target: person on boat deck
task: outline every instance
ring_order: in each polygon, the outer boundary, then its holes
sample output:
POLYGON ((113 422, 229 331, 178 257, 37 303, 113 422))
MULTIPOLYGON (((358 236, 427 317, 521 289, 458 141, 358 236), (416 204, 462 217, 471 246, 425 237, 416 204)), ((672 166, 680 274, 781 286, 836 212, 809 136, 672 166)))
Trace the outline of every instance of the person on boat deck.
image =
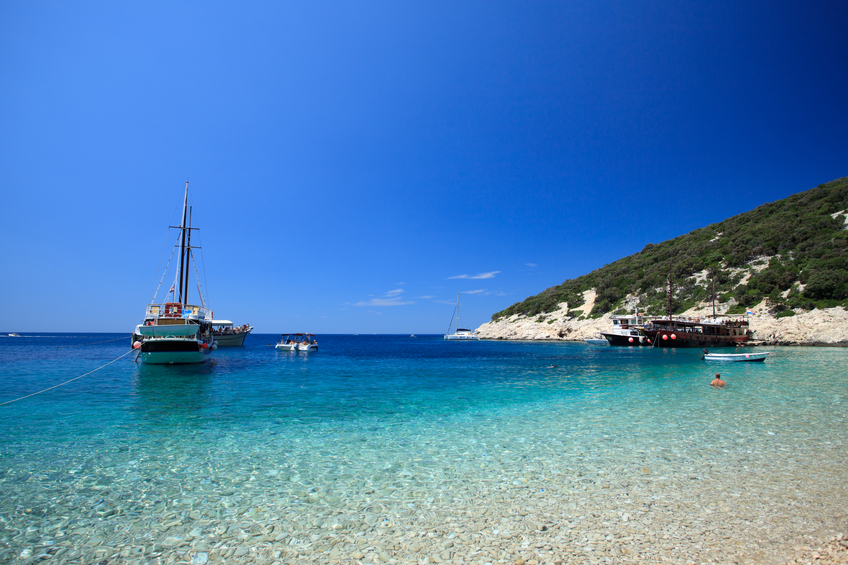
POLYGON ((716 373, 715 376, 714 380, 711 382, 711 386, 715 388, 721 388, 725 386, 726 382, 721 379, 720 373, 716 373))

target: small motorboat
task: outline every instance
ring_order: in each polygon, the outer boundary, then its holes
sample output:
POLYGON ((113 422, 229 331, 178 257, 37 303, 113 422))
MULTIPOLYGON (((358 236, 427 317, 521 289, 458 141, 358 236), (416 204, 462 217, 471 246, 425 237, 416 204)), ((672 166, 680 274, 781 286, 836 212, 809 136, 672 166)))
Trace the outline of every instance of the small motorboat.
POLYGON ((598 333, 592 338, 584 339, 584 342, 593 345, 609 345, 609 342, 602 334, 598 333))
POLYGON ((8 334, 8 337, 20 337, 19 334, 13 332, 8 334))
POLYGON ((769 354, 771 352, 743 353, 731 353, 727 354, 709 353, 705 348, 703 359, 707 361, 732 362, 763 362, 769 354))
POLYGON ((318 347, 317 341, 314 337, 314 334, 302 333, 296 333, 294 334, 283 334, 283 336, 288 336, 282 338, 280 342, 275 345, 275 349, 279 351, 300 351, 302 352, 317 351, 318 347))
POLYGON ((284 334, 280 342, 275 345, 275 349, 279 351, 297 351, 298 342, 292 338, 292 334, 284 334))

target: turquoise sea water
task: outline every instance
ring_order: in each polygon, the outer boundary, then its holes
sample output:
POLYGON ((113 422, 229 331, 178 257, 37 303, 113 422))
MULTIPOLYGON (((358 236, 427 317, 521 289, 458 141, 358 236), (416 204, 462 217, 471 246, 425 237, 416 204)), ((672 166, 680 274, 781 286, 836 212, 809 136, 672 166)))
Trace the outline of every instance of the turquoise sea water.
MULTIPOLYGON (((706 364, 699 350, 597 347, 580 343, 444 342, 440 336, 320 336, 318 353, 278 353, 270 346, 277 336, 250 335, 244 348, 220 348, 209 363, 190 366, 137 365, 134 352, 73 383, 0 408, 0 562, 28 562, 41 558, 64 562, 329 562, 423 562, 431 557, 452 562, 513 562, 521 552, 536 552, 539 562, 557 557, 575 562, 646 557, 683 562, 700 555, 719 561, 743 554, 766 562, 791 553, 791 547, 844 521, 848 472, 848 350, 837 348, 776 348, 765 364, 706 364), (714 391, 708 384, 718 369, 729 386, 714 391), (456 539, 447 550, 440 540, 456 539)), ((20 338, 0 338, 0 403, 77 377, 127 353, 130 337, 117 334, 25 335, 20 338)))

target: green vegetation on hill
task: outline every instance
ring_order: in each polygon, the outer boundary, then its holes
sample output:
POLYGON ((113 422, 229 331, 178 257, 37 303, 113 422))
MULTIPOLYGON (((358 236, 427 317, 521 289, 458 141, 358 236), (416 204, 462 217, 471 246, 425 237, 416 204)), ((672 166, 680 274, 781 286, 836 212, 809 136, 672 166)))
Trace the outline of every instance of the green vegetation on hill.
POLYGON ((566 301, 570 310, 583 304, 583 292, 594 288, 598 293, 590 315, 596 317, 609 312, 622 312, 628 295, 638 297, 640 313, 663 314, 668 310, 667 283, 670 279, 673 290, 672 307, 677 314, 711 297, 711 278, 714 278, 718 302, 733 301, 730 313, 739 313, 766 298, 771 311, 777 313, 794 308, 807 310, 840 305, 848 307, 848 233, 845 213, 848 208, 848 176, 819 186, 661 243, 646 245, 642 251, 544 291, 493 315, 494 321, 517 314, 533 316, 555 311, 566 301), (705 271, 708 276, 694 276, 705 271))

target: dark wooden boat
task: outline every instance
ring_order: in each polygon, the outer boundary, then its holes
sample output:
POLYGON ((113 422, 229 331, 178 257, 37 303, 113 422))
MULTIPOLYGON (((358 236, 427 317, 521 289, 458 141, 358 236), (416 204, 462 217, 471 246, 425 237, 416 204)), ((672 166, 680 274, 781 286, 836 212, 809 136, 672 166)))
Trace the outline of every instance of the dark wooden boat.
POLYGON ((698 319, 669 317, 657 319, 647 323, 642 331, 653 347, 734 347, 749 341, 751 334, 747 320, 723 316, 718 316, 713 318, 698 319))
POLYGON ((652 346, 677 348, 684 347, 733 347, 741 345, 748 341, 752 336, 747 318, 743 316, 731 316, 717 315, 715 305, 715 285, 713 280, 712 299, 713 316, 701 318, 679 317, 675 318, 672 314, 672 286, 669 279, 668 284, 668 293, 669 313, 666 317, 654 319, 646 323, 642 331, 652 346))

